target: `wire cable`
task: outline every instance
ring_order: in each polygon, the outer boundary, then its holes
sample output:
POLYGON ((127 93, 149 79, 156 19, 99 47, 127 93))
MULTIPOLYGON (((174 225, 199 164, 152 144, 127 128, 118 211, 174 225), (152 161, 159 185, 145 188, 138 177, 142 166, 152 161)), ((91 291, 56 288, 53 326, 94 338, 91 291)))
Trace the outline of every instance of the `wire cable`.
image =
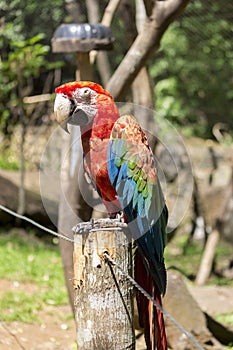
POLYGON ((64 235, 47 228, 38 223, 31 219, 23 215, 21 215, 11 210, 0 204, 0 209, 6 212, 11 215, 28 222, 44 231, 53 235, 59 238, 61 238, 70 242, 74 243, 74 240, 64 235))
POLYGON ((183 334, 185 334, 188 339, 193 343, 197 349, 201 350, 205 350, 197 340, 192 336, 190 332, 189 332, 171 316, 162 306, 158 304, 152 296, 148 293, 126 272, 124 270, 120 265, 116 262, 105 252, 104 254, 107 260, 117 267, 122 274, 123 275, 130 281, 132 285, 138 289, 140 293, 142 293, 148 300, 152 302, 154 306, 158 308, 183 334))
MULTIPOLYGON (((104 253, 105 258, 106 256, 106 260, 114 266, 116 266, 122 275, 126 277, 128 281, 144 295, 148 300, 152 302, 154 306, 158 308, 180 331, 190 340, 197 349, 201 350, 205 350, 197 340, 180 324, 176 320, 160 305, 156 302, 152 296, 148 293, 126 272, 124 270, 120 265, 116 262, 105 252, 104 253)), ((0 204, 0 210, 2 210, 13 216, 26 221, 46 232, 53 235, 57 237, 68 241, 74 243, 74 239, 72 239, 64 235, 47 228, 44 226, 25 216, 17 213, 0 204)), ((111 268, 112 275, 114 273, 111 268)))

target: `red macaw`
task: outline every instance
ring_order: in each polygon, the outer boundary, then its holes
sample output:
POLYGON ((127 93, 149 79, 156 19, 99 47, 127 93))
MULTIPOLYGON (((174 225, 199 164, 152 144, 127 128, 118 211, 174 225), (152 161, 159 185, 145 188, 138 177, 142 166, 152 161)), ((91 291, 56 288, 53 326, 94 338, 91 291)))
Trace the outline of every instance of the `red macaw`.
MULTIPOLYGON (((148 144, 146 136, 134 117, 130 115, 121 116, 111 95, 99 85, 92 82, 80 81, 68 83, 56 88, 56 97, 54 108, 57 121, 67 130, 67 124, 79 125, 81 129, 81 136, 84 155, 84 166, 85 170, 97 189, 105 205, 110 218, 115 217, 117 213, 122 212, 138 248, 135 263, 135 278, 154 298, 161 306, 161 294, 165 294, 166 286, 166 273, 163 254, 166 241, 167 210, 157 176, 153 154, 148 144)), ((163 316, 160 310, 153 307, 143 295, 137 297, 140 323, 144 328, 145 337, 148 349, 167 350, 167 344, 163 316)))

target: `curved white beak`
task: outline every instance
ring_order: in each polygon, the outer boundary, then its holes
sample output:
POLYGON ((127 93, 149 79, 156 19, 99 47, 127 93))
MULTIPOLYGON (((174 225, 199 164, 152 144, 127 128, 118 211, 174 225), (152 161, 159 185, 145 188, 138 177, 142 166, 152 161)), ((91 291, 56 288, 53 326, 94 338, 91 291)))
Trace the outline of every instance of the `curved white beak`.
POLYGON ((68 132, 67 125, 68 120, 69 118, 71 107, 71 103, 69 99, 65 97, 61 94, 57 94, 56 97, 54 104, 54 111, 55 117, 58 123, 68 132))

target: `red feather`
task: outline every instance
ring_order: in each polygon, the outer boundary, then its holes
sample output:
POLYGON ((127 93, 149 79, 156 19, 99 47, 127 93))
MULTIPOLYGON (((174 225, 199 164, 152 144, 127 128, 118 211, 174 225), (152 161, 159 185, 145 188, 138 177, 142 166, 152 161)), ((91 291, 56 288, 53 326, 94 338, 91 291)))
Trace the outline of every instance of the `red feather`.
POLYGON ((82 88, 87 87, 92 89, 98 93, 110 97, 112 100, 112 96, 105 90, 99 85, 95 83, 87 81, 77 81, 73 82, 70 82, 62 85, 56 88, 55 91, 57 93, 63 93, 69 96, 71 96, 72 92, 78 88, 82 88))
MULTIPOLYGON (((167 344, 165 328, 163 316, 162 312, 158 308, 154 307, 150 301, 142 294, 140 292, 136 293, 138 309, 140 326, 144 329, 144 334, 147 347, 147 350, 167 350, 167 344)), ((151 295, 160 306, 162 306, 161 297, 160 291, 156 287, 152 279, 148 274, 146 270, 141 256, 137 249, 135 256, 135 278, 138 283, 151 295)))

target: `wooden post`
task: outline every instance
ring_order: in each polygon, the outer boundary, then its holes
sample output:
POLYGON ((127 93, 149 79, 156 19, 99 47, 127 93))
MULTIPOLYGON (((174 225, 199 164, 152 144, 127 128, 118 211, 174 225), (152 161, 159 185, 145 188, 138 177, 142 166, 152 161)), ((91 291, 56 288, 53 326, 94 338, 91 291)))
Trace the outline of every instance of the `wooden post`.
POLYGON ((77 345, 78 349, 87 350, 114 350, 135 349, 135 339, 133 321, 133 288, 125 277, 113 266, 106 261, 104 254, 105 251, 130 274, 132 273, 132 247, 125 233, 125 224, 116 220, 104 219, 100 219, 85 223, 78 224, 74 229, 74 302, 77 336, 77 345))
POLYGON ((76 76, 76 80, 83 80, 92 81, 93 76, 92 71, 92 67, 90 61, 89 52, 77 52, 77 65, 76 76))
MULTIPOLYGON (((80 149, 74 150, 72 149, 71 144, 70 135, 63 133, 63 142, 64 146, 62 149, 62 163, 65 159, 61 173, 61 180, 64 192, 61 192, 61 195, 59 203, 59 213, 58 224, 59 232, 68 235, 71 233, 71 229, 77 221, 75 213, 80 214, 77 210, 79 206, 80 194, 78 188, 77 173, 71 174, 71 168, 72 162, 78 161, 82 158, 80 149), (70 153, 70 157, 66 157, 67 149, 70 153)), ((71 305, 73 310, 74 301, 72 281, 73 273, 73 261, 72 257, 73 253, 73 244, 61 238, 60 243, 60 249, 63 263, 65 279, 69 297, 71 305)), ((89 53, 78 52, 77 55, 77 61, 76 80, 92 80, 92 69, 89 58, 89 53)), ((72 142, 74 142, 79 135, 77 128, 72 128, 72 142)), ((80 212, 85 210, 86 214, 91 214, 91 210, 86 203, 80 211, 80 212)))

